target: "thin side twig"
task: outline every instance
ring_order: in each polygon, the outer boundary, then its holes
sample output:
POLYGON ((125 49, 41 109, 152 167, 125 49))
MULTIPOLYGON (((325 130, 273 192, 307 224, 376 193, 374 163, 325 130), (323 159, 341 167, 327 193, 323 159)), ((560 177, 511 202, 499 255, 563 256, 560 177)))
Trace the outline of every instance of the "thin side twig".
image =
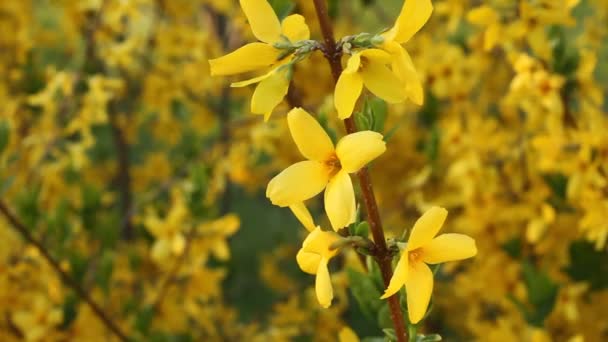
POLYGON ((92 298, 80 285, 80 284, 61 268, 60 264, 48 251, 43 244, 34 238, 30 231, 10 210, 3 201, 0 200, 0 211, 12 228, 22 236, 29 244, 33 245, 59 276, 64 284, 75 292, 77 296, 85 302, 99 319, 107 328, 111 332, 121 341, 129 341, 128 337, 112 319, 92 298))

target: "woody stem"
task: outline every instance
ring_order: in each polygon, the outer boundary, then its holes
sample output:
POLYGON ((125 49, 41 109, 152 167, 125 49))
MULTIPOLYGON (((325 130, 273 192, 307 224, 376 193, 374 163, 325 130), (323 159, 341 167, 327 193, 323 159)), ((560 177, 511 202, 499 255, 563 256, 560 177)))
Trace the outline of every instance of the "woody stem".
MULTIPOLYGON (((363 167, 357 174, 362 194, 364 204, 366 208, 367 216, 375 245, 375 259, 380 268, 385 287, 388 287, 392 274, 391 256, 387 246, 369 172, 367 167, 363 167)), ((325 0, 313 0, 320 26, 324 39, 324 47, 322 50, 330 66, 334 81, 337 82, 342 72, 342 67, 341 63, 342 51, 338 47, 335 41, 332 24, 329 17, 325 0)), ((390 314, 395 330, 398 342, 406 342, 407 336, 403 316, 399 303, 398 293, 388 298, 390 314)), ((343 121, 348 135, 357 131, 353 117, 349 117, 343 121)))

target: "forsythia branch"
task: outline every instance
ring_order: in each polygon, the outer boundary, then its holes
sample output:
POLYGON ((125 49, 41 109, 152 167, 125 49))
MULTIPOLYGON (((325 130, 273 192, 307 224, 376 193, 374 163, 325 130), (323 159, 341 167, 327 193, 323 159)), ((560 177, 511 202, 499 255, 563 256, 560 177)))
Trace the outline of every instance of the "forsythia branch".
POLYGON ((60 277, 63 283, 70 288, 90 307, 92 311, 113 334, 122 341, 129 341, 128 337, 110 317, 74 279, 66 272, 62 269, 59 263, 47 250, 39 241, 35 239, 28 228, 22 223, 17 218, 10 210, 3 201, 0 201, 0 211, 13 228, 29 243, 35 247, 60 277))
MULTIPOLYGON (((392 274, 392 258, 387 247, 380 217, 371 181, 367 167, 363 167, 357 174, 362 192, 363 197, 373 238, 376 245, 376 253, 375 258, 380 268, 385 286, 388 287, 392 274)), ((326 4, 324 0, 313 0, 324 39, 324 54, 330 65, 334 80, 336 83, 342 72, 341 57, 342 53, 336 44, 330 19, 329 18, 326 4)), ((397 294, 388 298, 391 318, 393 322, 398 342, 406 342, 407 336, 402 312, 400 307, 398 295, 397 294)), ((356 127, 352 116, 344 120, 347 133, 351 133, 356 132, 356 127)))

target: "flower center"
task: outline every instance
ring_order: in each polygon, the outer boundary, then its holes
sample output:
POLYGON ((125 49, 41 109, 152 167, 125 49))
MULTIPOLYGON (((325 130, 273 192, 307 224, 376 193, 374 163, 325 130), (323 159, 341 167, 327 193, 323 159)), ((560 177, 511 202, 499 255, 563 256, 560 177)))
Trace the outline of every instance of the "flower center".
POLYGON ((333 177, 337 172, 341 170, 341 165, 340 161, 335 153, 330 156, 330 157, 326 159, 325 164, 328 170, 330 177, 333 177))
POLYGON ((409 262, 411 263, 420 261, 422 257, 422 251, 418 248, 408 253, 409 262))

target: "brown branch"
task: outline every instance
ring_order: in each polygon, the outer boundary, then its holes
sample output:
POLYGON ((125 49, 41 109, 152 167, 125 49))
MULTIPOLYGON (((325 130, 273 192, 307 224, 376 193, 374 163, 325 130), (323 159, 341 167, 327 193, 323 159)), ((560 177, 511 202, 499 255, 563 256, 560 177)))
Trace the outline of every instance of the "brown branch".
POLYGON ((120 226, 123 238, 127 240, 132 239, 134 235, 133 226, 131 219, 133 211, 133 198, 131 190, 131 180, 129 160, 129 146, 118 121, 118 114, 114 105, 110 103, 108 113, 110 125, 112 130, 114 146, 117 154, 118 164, 118 168, 116 176, 116 182, 120 197, 120 206, 122 221, 120 226))
POLYGON ((59 276, 64 284, 75 292, 79 298, 86 302, 93 312, 112 333, 121 341, 127 341, 130 339, 127 336, 111 318, 102 309, 80 285, 80 284, 61 268, 60 264, 47 250, 44 245, 34 238, 29 229, 22 223, 17 218, 4 203, 0 200, 0 211, 14 230, 18 232, 29 244, 33 245, 59 276))
MULTIPOLYGON (((367 211, 368 221, 376 247, 375 259, 379 266, 381 271, 385 287, 388 287, 392 274, 392 256, 387 247, 380 217, 370 176, 367 167, 363 167, 357 174, 361 189, 364 203, 367 211)), ((342 70, 341 60, 342 52, 336 44, 330 19, 327 10, 325 0, 313 0, 324 39, 324 46, 323 53, 329 64, 335 82, 337 82, 342 70)), ((398 342, 406 342, 407 336, 402 312, 400 307, 398 293, 388 298, 388 302, 390 310, 390 315, 393 322, 398 342)), ((347 133, 352 133, 357 132, 354 120, 351 116, 344 121, 347 133)))

